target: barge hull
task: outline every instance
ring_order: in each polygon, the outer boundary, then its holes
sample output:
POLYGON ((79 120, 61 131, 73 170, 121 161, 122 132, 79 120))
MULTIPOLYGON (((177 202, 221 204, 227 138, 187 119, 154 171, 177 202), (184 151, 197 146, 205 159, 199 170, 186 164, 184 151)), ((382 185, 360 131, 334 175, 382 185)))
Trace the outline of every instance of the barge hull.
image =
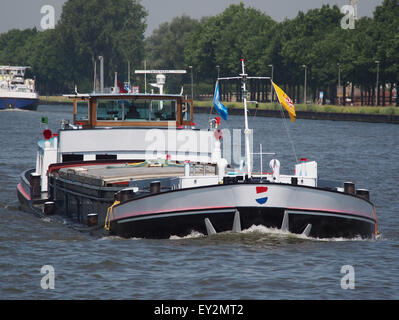
MULTIPOLYGON (((374 238, 376 234, 376 226, 375 209, 372 203, 360 197, 340 192, 317 188, 270 183, 254 183, 249 181, 239 183, 215 185, 175 190, 171 190, 167 180, 159 179, 170 190, 152 194, 143 192, 126 201, 115 205, 109 215, 109 234, 128 238, 169 238, 173 236, 188 236, 193 230, 207 235, 205 220, 208 218, 217 232, 232 231, 235 214, 239 213, 241 230, 247 229, 254 225, 262 225, 268 228, 283 229, 283 222, 286 217, 285 231, 300 234, 311 224, 309 236, 316 238, 374 238), (307 206, 312 203, 312 209, 307 206)), ((124 187, 106 186, 89 186, 81 181, 74 181, 54 176, 49 177, 49 198, 31 199, 30 194, 29 174, 33 172, 32 168, 21 175, 21 181, 17 188, 19 201, 24 209, 38 214, 42 214, 44 200, 54 201, 56 214, 86 226, 88 214, 94 213, 98 214, 98 227, 104 227, 108 209, 114 202, 114 193, 124 187)))
POLYGON ((317 238, 353 238, 357 237, 366 238, 374 238, 376 231, 376 221, 374 213, 374 207, 372 203, 360 197, 339 192, 301 186, 296 186, 268 183, 264 184, 240 183, 241 184, 221 185, 176 190, 138 198, 115 206, 110 213, 110 230, 112 234, 124 237, 167 238, 173 235, 184 236, 194 231, 206 234, 205 219, 209 219, 217 232, 222 232, 232 230, 233 222, 236 211, 240 214, 241 229, 246 229, 254 225, 262 225, 269 228, 282 228, 293 233, 302 233, 308 225, 312 225, 308 235, 317 238), (284 227, 282 222, 286 217, 286 222, 284 227))
MULTIPOLYGON (((242 207, 240 208, 213 209, 183 212, 170 212, 166 213, 149 215, 144 218, 128 218, 112 221, 110 226, 111 234, 127 238, 155 238, 159 239, 168 238, 175 236, 183 237, 193 232, 197 232, 207 235, 205 219, 209 219, 217 233, 231 231, 233 227, 234 218, 237 211, 240 215, 240 221, 242 230, 248 229, 252 226, 264 226, 268 228, 281 229, 284 218, 284 214, 287 210, 283 208, 264 208, 242 207)), ((308 224, 311 224, 311 230, 308 236, 315 238, 373 238, 375 225, 372 221, 345 216, 329 212, 302 212, 300 213, 290 213, 287 232, 298 234, 303 233, 308 224)))

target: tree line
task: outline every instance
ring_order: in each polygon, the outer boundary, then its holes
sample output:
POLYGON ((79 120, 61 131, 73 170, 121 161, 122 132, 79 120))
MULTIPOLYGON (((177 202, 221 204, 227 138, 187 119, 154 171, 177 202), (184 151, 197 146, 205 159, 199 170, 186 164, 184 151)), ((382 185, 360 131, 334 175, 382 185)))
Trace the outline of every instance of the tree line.
MULTIPOLYGON (((127 65, 129 61, 132 70, 143 69, 145 60, 147 69, 185 69, 189 72, 184 77, 184 92, 189 94, 192 77, 195 95, 212 94, 216 77, 240 74, 240 59, 245 58, 248 73, 255 76, 273 76, 273 80, 297 102, 302 102, 306 94, 307 100, 335 103, 353 103, 355 95, 359 104, 368 105, 399 104, 399 99, 395 99, 399 79, 399 0, 386 0, 374 10, 372 17, 363 17, 356 21, 354 29, 345 29, 340 25, 344 15, 337 6, 324 5, 320 8, 298 13, 295 18, 277 22, 265 13, 242 4, 231 5, 218 15, 203 18, 199 20, 183 15, 160 25, 149 37, 145 38, 147 10, 136 0, 120 0, 116 2, 100 0, 69 0, 64 5, 60 20, 53 30, 39 31, 35 29, 11 30, 0 35, 0 64, 30 65, 32 74, 36 76, 40 94, 55 94, 71 92, 76 83, 80 92, 92 91, 94 69, 99 56, 103 56, 105 64, 105 84, 112 85, 115 71, 123 81, 127 78, 127 65), (306 75, 306 92, 304 91, 306 75), (376 80, 378 72, 378 87, 376 80)), ((265 85, 254 84, 252 88, 265 100, 270 99, 269 90, 265 85)), ((169 92, 179 92, 180 79, 169 78, 167 82, 169 92)), ((143 87, 143 79, 137 78, 132 71, 130 80, 143 87)), ((233 88, 225 85, 222 90, 233 93, 233 88)))
POLYGON ((54 28, 39 32, 36 28, 23 30, 14 29, 0 35, 0 64, 21 65, 31 65, 30 74, 35 76, 39 93, 45 95, 71 93, 76 84, 80 92, 90 92, 93 88, 95 63, 99 56, 103 56, 106 63, 104 78, 106 83, 113 83, 114 72, 119 72, 125 77, 124 67, 128 60, 134 66, 139 66, 144 56, 145 39, 144 34, 146 28, 145 19, 148 13, 138 0, 120 0, 116 1, 94 0, 69 0, 64 4, 60 19, 54 28))

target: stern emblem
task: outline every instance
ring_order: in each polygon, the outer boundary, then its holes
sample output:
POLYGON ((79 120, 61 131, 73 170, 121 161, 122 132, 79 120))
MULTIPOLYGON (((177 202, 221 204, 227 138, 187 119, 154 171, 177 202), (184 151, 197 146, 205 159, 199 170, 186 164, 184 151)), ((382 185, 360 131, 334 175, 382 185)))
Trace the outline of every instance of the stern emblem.
MULTIPOLYGON (((268 191, 268 187, 263 186, 260 186, 256 187, 256 193, 258 194, 262 194, 268 191)), ((266 203, 268 199, 268 197, 260 197, 262 198, 257 198, 256 201, 257 203, 262 205, 266 203)))

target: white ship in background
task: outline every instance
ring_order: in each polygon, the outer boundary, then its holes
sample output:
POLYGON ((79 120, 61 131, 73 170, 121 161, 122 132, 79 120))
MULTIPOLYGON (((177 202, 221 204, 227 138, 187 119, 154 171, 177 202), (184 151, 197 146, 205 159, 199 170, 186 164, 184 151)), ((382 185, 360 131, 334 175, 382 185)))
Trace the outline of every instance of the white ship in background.
POLYGON ((0 110, 5 109, 15 109, 36 110, 39 100, 39 96, 35 89, 35 79, 25 79, 25 71, 30 67, 24 66, 0 66, 0 110))

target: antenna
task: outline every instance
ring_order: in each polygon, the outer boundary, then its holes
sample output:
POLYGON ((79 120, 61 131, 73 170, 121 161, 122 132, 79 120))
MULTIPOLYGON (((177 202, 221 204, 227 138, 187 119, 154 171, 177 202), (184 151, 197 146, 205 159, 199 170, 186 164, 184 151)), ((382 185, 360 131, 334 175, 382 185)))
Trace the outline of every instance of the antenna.
POLYGON ((135 73, 138 74, 146 74, 144 75, 151 74, 156 74, 156 83, 151 83, 152 86, 155 87, 159 88, 159 94, 163 94, 163 87, 165 83, 165 78, 166 80, 165 74, 187 74, 186 70, 136 70, 135 73))

